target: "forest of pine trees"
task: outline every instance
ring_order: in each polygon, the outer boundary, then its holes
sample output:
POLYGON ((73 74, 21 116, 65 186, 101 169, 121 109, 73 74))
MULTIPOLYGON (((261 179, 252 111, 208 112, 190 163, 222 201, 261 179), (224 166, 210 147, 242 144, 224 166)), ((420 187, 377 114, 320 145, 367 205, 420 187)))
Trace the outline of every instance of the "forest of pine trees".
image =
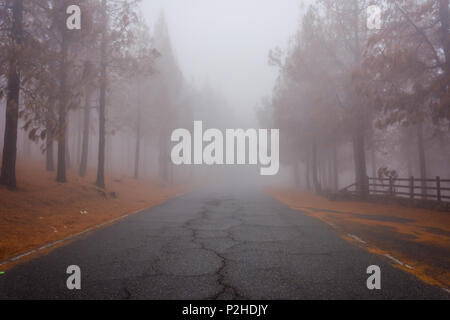
MULTIPOLYGON (((175 170, 170 162, 170 133, 176 128, 189 126, 199 113, 212 124, 219 118, 226 118, 225 101, 209 87, 199 89, 183 77, 173 49, 166 20, 162 12, 152 31, 142 16, 137 0, 45 0, 1 0, 0 8, 0 140, 3 144, 0 183, 10 188, 17 188, 17 159, 41 158, 43 169, 54 172, 57 182, 67 182, 67 168, 75 168, 81 177, 85 177, 89 169, 96 169, 96 186, 105 189, 105 173, 123 171, 137 178, 151 172, 170 184, 175 170), (73 4, 80 6, 83 12, 80 31, 66 29, 67 7, 73 4)), ((361 197, 368 194, 368 177, 376 177, 388 170, 406 178, 413 176, 423 179, 450 176, 449 155, 450 102, 449 83, 450 71, 449 0, 317 0, 303 9, 299 27, 286 50, 276 48, 270 52, 270 64, 278 70, 278 78, 272 95, 264 99, 259 112, 263 126, 281 129, 282 163, 293 168, 295 182, 319 193, 330 190, 335 191, 355 181, 361 197), (382 10, 382 30, 368 30, 366 7, 377 4, 382 10)))
POLYGON ((262 117, 265 123, 281 128, 282 161, 293 168, 297 185, 304 181, 304 186, 318 193, 328 190, 337 190, 355 182, 361 197, 368 194, 368 176, 376 178, 386 170, 406 178, 413 176, 421 179, 450 176, 450 134, 450 94, 449 90, 450 70, 449 0, 402 0, 398 1, 382 0, 373 1, 355 0, 338 1, 332 0, 316 0, 311 6, 304 8, 300 27, 286 50, 276 48, 270 52, 270 64, 280 70, 272 98, 264 99, 260 113, 273 115, 262 117), (368 30, 366 8, 370 5, 378 5, 382 12, 381 30, 368 30))
POLYGON ((13 189, 17 187, 17 160, 42 159, 42 169, 54 172, 56 181, 63 183, 67 181, 67 169, 73 168, 84 178, 90 168, 96 170, 96 186, 105 189, 105 175, 109 172, 123 172, 138 178, 144 174, 158 175, 162 180, 170 183, 174 173, 169 157, 170 134, 174 128, 192 123, 194 105, 200 105, 201 96, 208 96, 191 83, 186 82, 180 70, 173 51, 168 28, 163 11, 151 30, 142 16, 137 0, 79 0, 75 1, 57 0, 40 1, 28 0, 1 0, 0 6, 0 123, 2 150, 1 184, 13 189), (70 30, 65 26, 68 18, 67 7, 75 4, 81 8, 81 29, 70 30))

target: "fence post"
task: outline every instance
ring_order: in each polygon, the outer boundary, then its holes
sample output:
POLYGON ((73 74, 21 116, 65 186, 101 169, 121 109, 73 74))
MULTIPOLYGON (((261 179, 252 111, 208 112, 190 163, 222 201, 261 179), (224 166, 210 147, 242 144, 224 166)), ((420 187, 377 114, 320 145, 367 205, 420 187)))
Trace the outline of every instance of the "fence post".
POLYGON ((442 198, 441 197, 441 181, 439 176, 437 176, 436 179, 437 195, 437 200, 440 202, 442 198))
POLYGON ((413 175, 410 179, 410 198, 413 199, 414 199, 415 186, 414 185, 415 183, 413 175))

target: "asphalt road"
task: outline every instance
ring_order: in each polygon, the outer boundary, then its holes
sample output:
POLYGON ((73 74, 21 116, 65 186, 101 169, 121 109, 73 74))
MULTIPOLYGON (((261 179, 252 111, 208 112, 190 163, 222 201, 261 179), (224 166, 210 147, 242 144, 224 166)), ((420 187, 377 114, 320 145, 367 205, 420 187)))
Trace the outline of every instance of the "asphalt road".
POLYGON ((450 295, 439 288, 431 287, 417 280, 411 275, 393 267, 385 259, 367 252, 341 239, 330 226, 297 211, 293 211, 270 197, 258 188, 241 190, 207 189, 185 195, 79 239, 44 256, 18 266, 0 276, 0 299, 358 299, 449 299, 450 295), (77 265, 81 267, 82 287, 81 291, 69 291, 66 286, 66 270, 69 265, 77 265), (371 265, 381 266, 382 290, 371 291, 366 288, 366 268, 371 265))

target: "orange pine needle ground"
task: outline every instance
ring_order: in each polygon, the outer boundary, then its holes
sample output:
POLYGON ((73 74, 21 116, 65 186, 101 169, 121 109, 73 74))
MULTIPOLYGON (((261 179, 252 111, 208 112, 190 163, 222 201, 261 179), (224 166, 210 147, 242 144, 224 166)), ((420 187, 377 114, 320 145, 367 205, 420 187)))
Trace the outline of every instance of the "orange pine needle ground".
POLYGON ((177 187, 168 187, 154 180, 136 180, 119 175, 107 177, 107 189, 104 193, 94 185, 95 173, 91 172, 85 179, 81 178, 73 171, 68 172, 68 183, 60 184, 55 181, 55 174, 46 172, 38 165, 20 164, 18 170, 18 191, 12 191, 0 186, 0 261, 10 258, 51 242, 70 236, 128 214, 157 205, 184 192, 187 188, 177 187), (112 196, 113 191, 118 198, 112 196))
POLYGON ((344 239, 354 242, 371 252, 385 256, 389 255, 404 264, 393 263, 398 267, 413 274, 426 283, 450 289, 450 213, 422 209, 418 209, 395 205, 358 202, 350 202, 330 201, 324 198, 297 190, 278 188, 268 188, 267 192, 283 203, 295 210, 302 211, 335 227, 344 239))

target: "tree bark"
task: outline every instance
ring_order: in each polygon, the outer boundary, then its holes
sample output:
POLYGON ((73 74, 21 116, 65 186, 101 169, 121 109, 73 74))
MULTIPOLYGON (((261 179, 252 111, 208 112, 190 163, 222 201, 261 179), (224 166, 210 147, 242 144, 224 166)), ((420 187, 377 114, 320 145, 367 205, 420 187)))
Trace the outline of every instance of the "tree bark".
POLYGON ((292 170, 293 168, 294 174, 294 178, 295 188, 300 188, 300 184, 299 167, 300 163, 301 162, 297 161, 293 164, 292 170))
POLYGON ((417 126, 417 137, 418 145, 419 161, 421 180, 422 178, 421 187, 422 198, 426 199, 427 192, 426 187, 426 181, 423 180, 427 178, 427 172, 426 157, 424 148, 423 133, 423 125, 424 124, 420 123, 417 126))
MULTIPOLYGON (((355 169, 355 173, 357 192, 362 199, 368 198, 369 190, 367 175, 367 169, 365 149, 365 129, 367 114, 356 92, 353 93, 354 105, 353 116, 355 125, 352 139, 354 159, 355 169)), ((361 13, 359 0, 353 0, 354 8, 354 47, 353 51, 355 66, 359 68, 361 66, 362 58, 362 52, 360 34, 360 15, 361 13)))
POLYGON ((69 44, 68 36, 65 27, 62 32, 61 58, 60 61, 60 73, 59 77, 60 83, 60 92, 58 127, 57 133, 58 135, 58 152, 57 175, 56 181, 62 183, 67 182, 66 171, 66 156, 67 148, 66 150, 67 112, 67 63, 69 44))
POLYGON ((5 124, 4 142, 0 183, 10 188, 16 188, 16 169, 17 147, 17 134, 19 114, 19 107, 20 85, 21 80, 20 69, 18 58, 20 55, 17 51, 22 42, 23 30, 22 19, 23 21, 23 0, 15 0, 12 9, 13 20, 12 33, 12 38, 14 45, 14 49, 15 53, 11 55, 11 58, 9 62, 7 103, 6 107, 5 124))
MULTIPOLYGON (((374 128, 371 128, 368 139, 369 139, 370 153, 370 161, 372 172, 371 171, 371 176, 372 178, 376 178, 377 176, 377 171, 376 152, 375 145, 374 132, 374 128)), ((377 190, 377 188, 375 185, 372 189, 377 190)), ((370 117, 372 118, 373 117, 372 113, 370 113, 370 117)))
POLYGON ((82 177, 86 177, 88 159, 89 145, 90 117, 90 100, 91 92, 90 88, 86 88, 85 93, 85 101, 83 121, 83 128, 82 147, 80 164, 79 175, 82 177))
POLYGON ((306 173, 305 171, 306 179, 306 187, 308 191, 311 191, 311 187, 310 178, 311 174, 310 165, 310 157, 308 153, 306 160, 306 173))
POLYGON ((364 129, 359 125, 355 133, 353 139, 353 149, 355 165, 355 173, 357 189, 359 196, 363 199, 367 198, 369 192, 368 188, 368 184, 366 162, 364 136, 364 129))
POLYGON ((446 61, 445 62, 445 66, 447 77, 450 76, 450 44, 449 27, 450 23, 449 18, 449 0, 439 0, 440 5, 439 6, 439 12, 441 24, 441 35, 444 52, 446 61))
POLYGON ((330 190, 334 191, 335 190, 334 183, 334 169, 333 156, 334 158, 333 151, 333 147, 330 148, 332 149, 327 151, 329 157, 327 160, 327 186, 330 190))
POLYGON ((315 138, 312 145, 312 158, 313 156, 312 163, 312 169, 313 181, 314 189, 317 194, 321 194, 322 193, 322 189, 319 181, 318 174, 318 168, 317 149, 317 144, 315 140, 315 138))
POLYGON ((333 148, 332 152, 333 172, 333 188, 335 192, 339 190, 339 170, 338 149, 337 142, 334 142, 332 148, 333 148))
POLYGON ((46 170, 52 173, 55 169, 54 162, 54 124, 53 119, 54 117, 52 109, 53 107, 53 103, 50 103, 49 107, 51 110, 47 111, 46 128, 47 132, 46 139, 46 170))
MULTIPOLYGON (((71 169, 72 167, 71 155, 70 146, 69 134, 69 130, 67 127, 66 132, 66 140, 65 144, 66 154, 66 169, 71 169)), ((66 123, 70 122, 69 121, 68 117, 66 120, 66 123)))
POLYGON ((107 74, 107 37, 108 24, 107 13, 106 0, 102 0, 102 5, 104 29, 102 33, 101 48, 101 67, 100 90, 99 113, 99 148, 98 157, 97 178, 96 185, 100 188, 105 188, 105 151, 106 139, 105 135, 106 119, 105 111, 106 107, 107 74))
POLYGON ((169 167, 168 169, 169 155, 167 149, 166 128, 162 127, 159 138, 159 168, 160 178, 165 182, 169 182, 169 167))
POLYGON ((138 179, 139 177, 139 165, 140 157, 141 137, 141 132, 140 109, 138 109, 137 118, 136 138, 135 158, 135 170, 134 175, 135 179, 138 179))
POLYGON ((403 130, 402 137, 402 143, 404 147, 404 157, 406 157, 406 160, 408 177, 410 177, 414 176, 414 171, 413 166, 414 168, 414 163, 413 159, 415 159, 415 157, 413 157, 413 153, 411 147, 411 143, 409 143, 409 139, 414 136, 414 134, 413 127, 409 126, 403 130))
POLYGON ((55 170, 54 161, 54 155, 53 136, 52 138, 50 133, 50 137, 48 136, 47 135, 46 148, 46 169, 48 172, 52 172, 55 170))
POLYGON ((81 129, 83 125, 83 120, 80 114, 78 112, 77 117, 76 136, 77 136, 76 143, 76 156, 75 161, 77 166, 80 167, 81 161, 82 139, 83 141, 83 130, 81 129))
MULTIPOLYGON (((450 24, 449 11, 449 0, 440 0, 439 11, 440 18, 441 24, 441 34, 443 49, 445 57, 445 74, 442 89, 444 93, 443 96, 443 100, 447 99, 450 95, 450 84, 449 86, 450 78, 450 39, 449 28, 450 24)), ((450 120, 450 114, 447 112, 447 119, 450 120)), ((449 108, 448 104, 444 107, 448 109, 449 108)))

